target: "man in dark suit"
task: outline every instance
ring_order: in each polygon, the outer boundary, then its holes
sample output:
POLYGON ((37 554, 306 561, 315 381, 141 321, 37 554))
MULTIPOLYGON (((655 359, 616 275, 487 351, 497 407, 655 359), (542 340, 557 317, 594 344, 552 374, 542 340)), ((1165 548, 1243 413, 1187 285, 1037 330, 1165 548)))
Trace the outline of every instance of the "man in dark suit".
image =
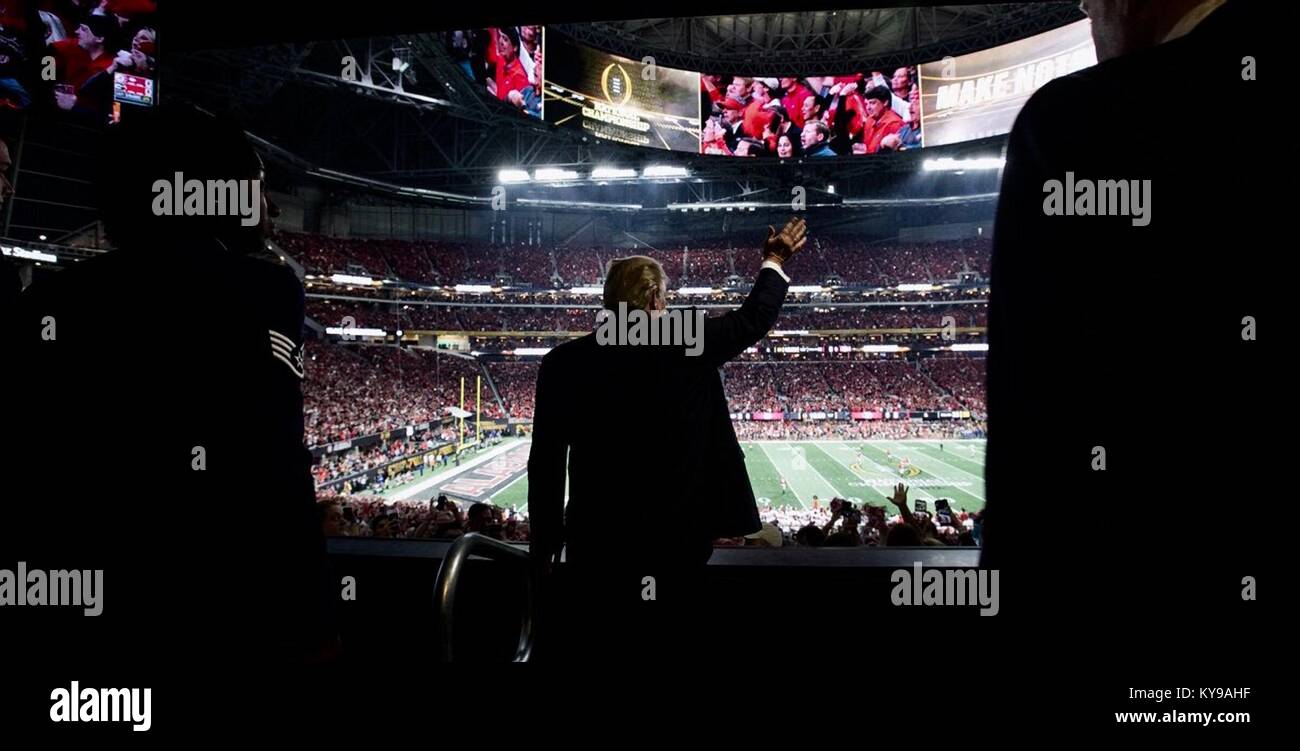
MULTIPOLYGON (((567 545, 566 561, 575 585, 569 613, 584 612, 587 617, 575 618, 582 647, 600 653, 602 641, 627 636, 607 623, 611 616, 625 628, 639 627, 650 636, 638 648, 619 642, 624 656, 644 656, 672 641, 673 617, 655 620, 670 610, 676 616, 689 612, 691 588, 711 554, 713 539, 757 532, 761 526, 741 451, 733 430, 720 373, 721 366, 763 338, 777 319, 789 284, 781 265, 805 244, 804 220, 792 219, 779 233, 771 228, 763 249, 763 267, 741 308, 703 322, 702 347, 694 356, 688 346, 602 345, 595 333, 557 347, 544 358, 539 371, 532 447, 528 464, 531 552, 540 570, 549 568, 567 545), (569 499, 565 509, 566 467, 569 499)), ((631 257, 612 262, 605 284, 604 309, 615 312, 619 306, 658 313, 665 310, 667 279, 660 265, 647 257, 631 257)))
POLYGON ((1282 215, 1277 192, 1267 189, 1265 154, 1221 148, 1233 140, 1233 113, 1261 111, 1267 100, 1252 68, 1269 53, 1264 5, 1240 0, 1086 0, 1100 64, 1048 83, 1027 102, 1010 136, 994 238, 988 375, 989 439, 983 564, 1002 571, 1003 617, 1034 614, 1124 613, 1126 618, 1243 612, 1242 578, 1257 574, 1259 536, 1244 534, 1222 503, 1233 494, 1232 480, 1201 461, 1217 440, 1250 447, 1224 460, 1235 469, 1273 466, 1271 442, 1261 440, 1269 396, 1287 392, 1264 365, 1268 344, 1254 341, 1251 319, 1266 316, 1274 280, 1264 268, 1270 253, 1269 224, 1282 215), (1064 520, 1075 541, 1096 552, 1046 548, 1059 538, 1043 510, 1064 520), (1141 128, 1108 128, 1105 112, 1140 114, 1141 128))
POLYGON ((17 381, 29 389, 11 429, 19 439, 8 476, 4 551, 30 568, 103 570, 103 613, 97 617, 27 608, 11 614, 10 631, 28 647, 39 677, 61 664, 125 685, 189 691, 228 685, 244 669, 265 671, 325 655, 335 642, 321 529, 315 511, 309 456, 303 445, 302 360, 303 288, 290 268, 252 257, 262 246, 274 208, 265 198, 261 161, 235 125, 193 110, 136 111, 105 138, 96 184, 107 230, 117 249, 39 280, 21 295, 16 321, 5 331, 17 381), (177 171, 188 181, 240 181, 254 200, 213 213, 161 213, 156 181, 171 183, 177 171))

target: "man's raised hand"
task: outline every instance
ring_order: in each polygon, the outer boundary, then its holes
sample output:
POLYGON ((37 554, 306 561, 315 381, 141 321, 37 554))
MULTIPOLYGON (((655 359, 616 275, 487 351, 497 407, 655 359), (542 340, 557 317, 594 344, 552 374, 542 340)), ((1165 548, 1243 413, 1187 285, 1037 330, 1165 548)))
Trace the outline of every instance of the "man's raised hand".
POLYGON ((764 260, 772 260, 782 264, 801 249, 806 241, 806 222, 801 218, 792 218, 779 233, 769 225, 769 234, 764 245, 764 260))

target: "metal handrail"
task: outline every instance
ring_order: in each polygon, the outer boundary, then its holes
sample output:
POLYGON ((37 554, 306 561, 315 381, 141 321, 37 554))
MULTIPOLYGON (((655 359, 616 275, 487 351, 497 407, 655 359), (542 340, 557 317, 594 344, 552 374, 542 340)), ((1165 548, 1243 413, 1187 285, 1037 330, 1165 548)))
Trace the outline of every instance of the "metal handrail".
POLYGON ((435 608, 441 621, 441 638, 440 651, 443 662, 452 662, 454 654, 453 631, 455 598, 464 564, 472 554, 517 566, 524 571, 526 583, 526 604, 513 662, 526 662, 530 659, 534 641, 535 603, 534 580, 529 567, 529 555, 526 551, 478 533, 468 533, 458 538, 453 544, 439 567, 434 587, 435 608))

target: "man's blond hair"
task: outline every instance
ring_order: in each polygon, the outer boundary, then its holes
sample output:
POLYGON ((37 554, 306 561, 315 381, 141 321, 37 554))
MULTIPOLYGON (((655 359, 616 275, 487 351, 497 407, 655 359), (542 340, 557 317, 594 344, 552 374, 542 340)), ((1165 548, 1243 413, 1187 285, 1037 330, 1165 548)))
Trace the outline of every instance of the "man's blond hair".
POLYGON ((666 282, 666 275, 660 263, 654 259, 646 256, 631 256, 610 261, 603 291, 603 305, 605 309, 616 311, 620 302, 626 302, 629 309, 648 309, 656 296, 660 295, 666 282))

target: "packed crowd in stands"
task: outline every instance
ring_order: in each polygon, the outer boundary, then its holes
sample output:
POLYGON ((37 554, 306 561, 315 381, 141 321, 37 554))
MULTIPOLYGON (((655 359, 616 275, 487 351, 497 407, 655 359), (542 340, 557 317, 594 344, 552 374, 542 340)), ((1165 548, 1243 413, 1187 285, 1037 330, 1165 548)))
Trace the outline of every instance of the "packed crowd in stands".
MULTIPOLYGON (((472 405, 476 376, 482 373, 476 362, 458 357, 425 351, 383 346, 351 346, 312 342, 306 349, 306 377, 303 387, 307 445, 311 446, 373 434, 409 425, 438 420, 446 415, 446 408, 460 405, 460 378, 466 377, 466 402, 472 405)), ((500 417, 502 414, 485 383, 482 414, 486 417, 500 417)))
POLYGON ((377 497, 361 496, 341 496, 330 492, 317 495, 318 509, 326 536, 422 539, 454 539, 471 531, 509 542, 527 542, 529 538, 529 524, 526 513, 482 503, 458 503, 444 495, 433 501, 400 501, 389 504, 377 497))
POLYGON ((819 330, 943 328, 946 317, 952 317, 955 327, 987 327, 987 307, 982 304, 964 304, 960 305, 907 306, 876 306, 821 308, 787 306, 781 311, 776 330, 819 330))
MULTIPOLYGON (((345 316, 351 316, 357 327, 413 330, 586 332, 595 329, 599 308, 588 302, 586 307, 500 307, 480 304, 452 305, 413 304, 405 302, 370 303, 313 296, 307 299, 307 314, 325 326, 338 326, 345 316)), ((789 305, 780 314, 775 330, 941 329, 949 316, 956 328, 987 327, 987 305, 979 303, 946 305, 878 305, 855 307, 818 307, 789 305)), ((711 316, 719 314, 718 309, 710 309, 711 316)))
MULTIPOLYGON (((507 279, 514 283, 547 288, 602 284, 605 266, 614 258, 635 254, 647 255, 663 263, 671 288, 685 281, 695 286, 723 284, 733 273, 748 279, 757 274, 761 261, 760 254, 716 244, 699 247, 563 247, 339 237, 278 232, 274 240, 313 274, 349 273, 429 285, 482 284, 507 279)), ((907 243, 895 241, 871 243, 819 237, 809 251, 792 258, 785 270, 802 284, 818 283, 837 275, 844 283, 877 286, 956 280, 963 273, 988 278, 991 242, 979 239, 907 243)))
POLYGON ((536 384, 539 362, 535 361, 499 361, 487 363, 487 369, 505 405, 510 417, 518 419, 531 420, 534 413, 536 384))
POLYGON ((987 410, 985 398, 985 377, 986 359, 982 357, 936 357, 922 361, 924 369, 931 380, 948 391, 966 408, 976 413, 986 414, 987 410))
POLYGON ((715 540, 715 546, 800 547, 891 547, 946 546, 975 547, 980 543, 982 528, 982 511, 970 512, 950 505, 950 512, 945 518, 927 511, 914 511, 907 506, 906 490, 896 488, 893 498, 881 499, 881 503, 859 505, 840 498, 820 500, 814 496, 811 508, 803 507, 762 505, 758 511, 764 528, 759 533, 745 537, 715 540))
MULTIPOLYGON (((969 512, 953 505, 947 518, 909 508, 905 490, 896 489, 888 503, 860 505, 838 498, 819 500, 814 497, 812 508, 764 504, 758 509, 763 528, 755 535, 714 540, 717 547, 755 546, 760 547, 855 547, 978 546, 981 538, 982 511, 969 512)), ((369 537, 385 539, 451 540, 473 531, 505 542, 529 542, 529 523, 527 513, 480 502, 457 502, 444 495, 435 500, 386 502, 375 496, 322 493, 318 495, 318 512, 325 535, 332 537, 369 537)))
MULTIPOLYGON (((724 385, 730 398, 733 381, 738 383, 744 404, 755 403, 754 394, 774 395, 782 412, 894 411, 974 409, 938 384, 914 362, 903 359, 827 361, 786 361, 732 362, 724 366, 724 385)), ((971 395, 982 393, 982 372, 977 368, 960 369, 941 365, 952 387, 971 395)), ((736 409, 736 411, 774 411, 770 409, 756 410, 736 409)))
MULTIPOLYGON (((782 413, 786 419, 779 421, 737 419, 737 434, 749 438, 941 437, 968 434, 983 429, 976 422, 928 423, 892 420, 841 419, 852 413, 969 410, 976 421, 984 419, 984 358, 956 355, 919 359, 857 355, 850 359, 741 359, 723 366, 723 384, 733 413, 782 413), (811 420, 812 413, 826 413, 835 419, 811 420)), ((538 359, 477 360, 419 349, 312 342, 307 349, 307 375, 304 390, 307 441, 310 447, 444 419, 448 408, 460 405, 460 378, 466 378, 466 407, 473 411, 475 376, 483 376, 482 414, 486 418, 532 419, 538 359)), ((356 458, 357 464, 386 462, 391 455, 382 451, 356 458)))

